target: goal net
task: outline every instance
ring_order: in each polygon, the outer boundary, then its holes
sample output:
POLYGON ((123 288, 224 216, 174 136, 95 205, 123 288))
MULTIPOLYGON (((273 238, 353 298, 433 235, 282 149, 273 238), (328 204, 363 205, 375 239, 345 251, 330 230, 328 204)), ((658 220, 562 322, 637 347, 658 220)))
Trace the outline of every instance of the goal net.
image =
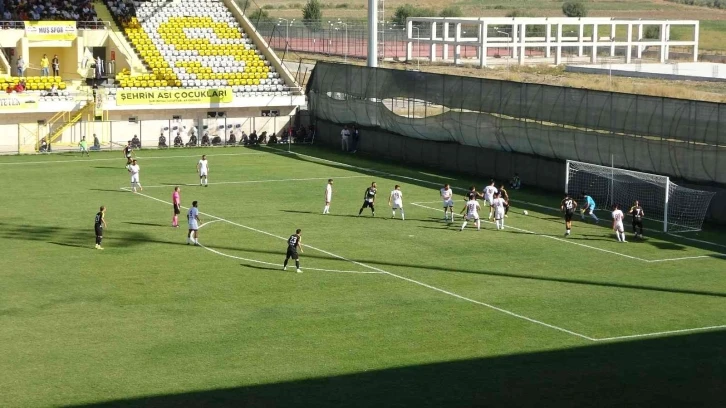
POLYGON ((635 200, 639 201, 646 215, 646 219, 662 223, 663 232, 677 232, 700 231, 711 200, 715 193, 678 186, 670 181, 669 177, 567 160, 565 191, 576 199, 581 198, 585 193, 591 196, 597 203, 596 208, 609 211, 614 204, 619 204, 626 215, 635 200))

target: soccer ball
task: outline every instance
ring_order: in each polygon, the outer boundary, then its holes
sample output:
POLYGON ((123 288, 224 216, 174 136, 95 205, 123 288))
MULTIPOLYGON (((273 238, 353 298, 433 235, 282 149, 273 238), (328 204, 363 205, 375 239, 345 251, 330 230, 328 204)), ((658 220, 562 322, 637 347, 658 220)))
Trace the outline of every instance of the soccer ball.
POLYGON ((524 215, 528 215, 528 211, 526 210, 524 210, 523 213, 524 215))

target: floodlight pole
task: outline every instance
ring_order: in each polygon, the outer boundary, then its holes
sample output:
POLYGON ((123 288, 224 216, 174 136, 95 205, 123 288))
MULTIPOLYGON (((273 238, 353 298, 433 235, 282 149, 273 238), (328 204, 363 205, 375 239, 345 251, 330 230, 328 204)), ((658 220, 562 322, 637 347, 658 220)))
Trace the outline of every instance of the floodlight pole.
POLYGON ((378 0, 368 0, 368 47, 367 66, 373 68, 378 67, 378 52, 377 48, 378 36, 378 0))

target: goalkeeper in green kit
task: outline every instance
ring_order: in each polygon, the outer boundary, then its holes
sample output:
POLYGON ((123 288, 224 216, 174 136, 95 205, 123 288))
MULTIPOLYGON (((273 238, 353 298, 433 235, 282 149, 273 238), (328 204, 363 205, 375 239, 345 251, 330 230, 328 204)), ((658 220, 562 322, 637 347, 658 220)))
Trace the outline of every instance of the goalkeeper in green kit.
POLYGON ((84 153, 88 156, 90 156, 89 151, 87 147, 87 143, 85 137, 83 137, 79 143, 79 148, 81 155, 81 157, 84 153))

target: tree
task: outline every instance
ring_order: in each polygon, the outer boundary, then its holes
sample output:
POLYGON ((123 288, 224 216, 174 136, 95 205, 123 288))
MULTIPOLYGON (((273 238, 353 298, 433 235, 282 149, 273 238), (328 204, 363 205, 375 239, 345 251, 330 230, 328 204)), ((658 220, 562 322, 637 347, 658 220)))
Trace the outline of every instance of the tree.
POLYGON ((393 20, 395 24, 402 26, 406 24, 406 19, 410 17, 431 17, 436 16, 435 10, 430 9, 417 7, 410 4, 403 4, 405 5, 398 6, 395 10, 393 20))
POLYGON ((270 17, 268 11, 263 9, 257 9, 247 15, 249 20, 253 23, 257 23, 259 21, 263 21, 270 20, 270 17))
POLYGON ((644 38, 649 39, 660 39, 660 26, 656 26, 650 25, 652 26, 646 26, 643 34, 644 38))
POLYGON ((514 18, 515 17, 533 17, 533 14, 529 12, 521 10, 512 10, 506 14, 506 17, 514 18))
POLYGON ((568 1, 563 3, 562 8, 562 13, 568 17, 587 17, 587 9, 585 5, 580 1, 568 1))
POLYGON ((462 17, 463 13, 460 7, 458 6, 452 5, 443 9, 440 13, 440 17, 462 17))
POLYGON ((302 9, 303 23, 313 31, 319 31, 322 27, 322 6, 319 0, 308 0, 302 9))

